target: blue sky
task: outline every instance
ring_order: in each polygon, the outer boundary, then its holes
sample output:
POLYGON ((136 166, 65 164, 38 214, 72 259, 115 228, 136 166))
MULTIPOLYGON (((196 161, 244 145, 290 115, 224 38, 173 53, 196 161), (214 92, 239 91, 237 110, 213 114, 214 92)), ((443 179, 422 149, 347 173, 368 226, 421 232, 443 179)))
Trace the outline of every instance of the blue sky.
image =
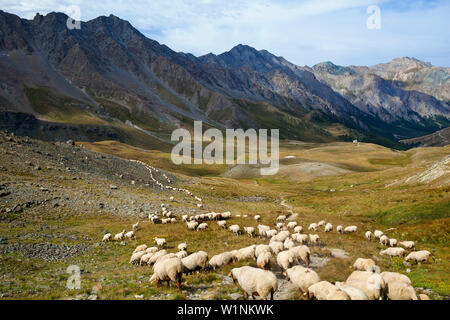
POLYGON ((450 0, 412 1, 400 0, 277 0, 149 0, 118 1, 106 0, 99 1, 85 0, 60 1, 50 0, 0 0, 0 9, 31 19, 37 12, 44 14, 53 11, 67 12, 69 6, 79 6, 81 10, 81 20, 86 21, 101 15, 113 14, 128 21, 147 36, 169 46, 174 50, 201 55, 211 52, 218 54, 228 50, 240 43, 267 50, 299 65, 311 65, 328 60, 340 65, 371 65, 392 60, 393 58, 406 56, 413 57, 441 66, 450 67, 450 0), (376 5, 380 8, 381 18, 381 29, 367 29, 366 21, 369 17, 366 9, 371 5, 376 5))

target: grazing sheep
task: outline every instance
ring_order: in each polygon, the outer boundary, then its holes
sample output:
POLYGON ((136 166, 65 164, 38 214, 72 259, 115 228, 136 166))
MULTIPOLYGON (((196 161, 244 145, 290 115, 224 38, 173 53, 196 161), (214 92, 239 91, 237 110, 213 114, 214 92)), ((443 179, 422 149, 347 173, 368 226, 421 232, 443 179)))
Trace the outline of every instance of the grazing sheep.
POLYGON ((153 255, 147 262, 147 264, 151 266, 151 265, 155 264, 158 260, 159 259, 167 255, 168 254, 166 250, 162 250, 153 254, 153 255))
POLYGON ((157 244, 158 247, 163 247, 167 245, 166 239, 162 238, 157 238, 155 237, 154 239, 156 244, 157 244))
POLYGON ((288 250, 296 246, 295 245, 295 244, 292 239, 289 238, 285 240, 283 244, 286 250, 288 250))
POLYGON ((346 293, 327 281, 322 281, 317 283, 316 283, 311 286, 307 289, 308 294, 307 295, 308 299, 327 300, 350 300, 350 298, 347 293, 346 293))
POLYGON ((376 239, 380 239, 384 234, 382 231, 378 230, 377 229, 374 233, 374 235, 376 239))
POLYGON ((373 270, 374 267, 376 267, 376 264, 374 260, 370 259, 368 259, 358 258, 353 265, 353 269, 355 270, 362 271, 369 271, 373 270))
POLYGON ((135 253, 131 256, 130 263, 131 264, 136 265, 140 263, 141 259, 141 257, 145 255, 146 254, 145 251, 142 251, 135 253))
POLYGON ((256 215, 255 217, 254 215, 254 220, 256 221, 260 221, 261 220, 261 216, 260 215, 256 215))
POLYGON ((276 221, 279 222, 285 222, 287 218, 285 215, 281 215, 277 217, 276 221))
POLYGON ((272 238, 278 234, 278 231, 273 229, 266 231, 266 237, 271 238, 272 238))
POLYGON ((272 254, 271 253, 266 251, 260 254, 257 259, 257 264, 258 268, 260 268, 264 270, 270 270, 272 264, 273 258, 272 254))
POLYGON ((146 251, 148 247, 146 247, 148 246, 144 244, 142 245, 137 246, 135 250, 134 249, 133 254, 138 252, 145 251, 146 251))
POLYGON ((208 228, 208 224, 206 223, 202 223, 197 227, 197 231, 203 231, 207 229, 208 228))
POLYGON ((343 284, 343 283, 336 282, 335 285, 337 288, 345 292, 349 295, 351 300, 369 300, 368 296, 361 290, 355 287, 343 284))
POLYGON ((132 239, 136 240, 135 232, 133 231, 129 231, 131 232, 126 233, 124 237, 126 238, 124 239, 132 239))
POLYGON ((272 253, 272 250, 270 246, 268 245, 257 245, 255 248, 255 258, 258 258, 260 254, 264 252, 268 252, 272 253))
POLYGON ((227 227, 227 221, 223 220, 221 220, 217 222, 218 226, 224 229, 228 228, 227 227))
POLYGON ((148 253, 144 252, 146 253, 141 257, 140 261, 140 265, 142 266, 144 265, 148 265, 149 260, 151 259, 154 254, 155 253, 148 253))
POLYGON ((244 231, 246 232, 249 237, 253 238, 255 236, 256 232, 254 227, 244 227, 244 231))
POLYGON ((270 227, 268 226, 262 225, 258 225, 258 232, 261 237, 265 237, 267 236, 266 232, 270 230, 270 227))
POLYGON ((412 284, 410 279, 405 275, 399 273, 391 272, 382 272, 381 275, 386 283, 389 284, 395 282, 402 282, 407 284, 410 285, 412 284))
POLYGON ((108 242, 112 240, 112 234, 110 233, 106 233, 103 237, 102 242, 108 242))
POLYGON ((350 227, 346 227, 344 230, 344 232, 345 234, 350 233, 356 233, 358 229, 357 226, 348 226, 350 227))
POLYGON ((273 254, 277 255, 280 252, 285 250, 285 248, 283 242, 274 241, 269 243, 269 246, 272 250, 273 254))
POLYGON ((341 226, 338 226, 336 230, 337 230, 337 232, 342 234, 343 232, 344 234, 344 227, 340 225, 341 226))
POLYGON ((307 244, 309 239, 308 235, 304 234, 293 234, 292 236, 293 240, 301 244, 307 244))
POLYGON ((396 247, 398 244, 398 240, 396 239, 389 239, 389 245, 392 247, 396 247))
POLYGON ((185 222, 187 222, 189 217, 188 215, 183 215, 182 217, 182 221, 185 222))
POLYGON ((317 223, 312 223, 308 228, 309 231, 317 231, 317 227, 318 227, 317 223))
POLYGON ((133 231, 138 231, 139 225, 139 220, 137 223, 132 226, 133 231))
POLYGON ((298 226, 294 228, 294 232, 296 233, 300 233, 299 234, 303 232, 303 227, 302 226, 298 226))
POLYGON ((158 288, 161 281, 167 281, 167 282, 171 281, 175 282, 179 291, 181 292, 181 287, 183 268, 182 260, 178 258, 170 258, 170 259, 159 261, 154 265, 154 273, 150 280, 151 282, 156 280, 156 287, 158 288))
POLYGON ((271 241, 275 241, 284 242, 290 236, 290 232, 288 231, 282 231, 280 232, 271 238, 271 241))
POLYGON ((316 283, 320 282, 320 278, 318 274, 314 271, 308 268, 305 268, 301 266, 294 266, 286 271, 286 280, 292 282, 300 291, 306 295, 309 293, 308 288, 316 283))
POLYGON ((158 252, 158 248, 156 247, 152 247, 148 248, 144 251, 147 253, 154 253, 158 252))
POLYGON ((380 243, 383 245, 387 246, 389 243, 389 238, 385 235, 383 235, 380 239, 380 243))
POLYGON ((371 231, 367 231, 365 234, 365 238, 369 240, 372 240, 374 236, 372 232, 371 231))
POLYGON ((281 251, 277 256, 277 263, 281 268, 284 272, 285 271, 291 267, 293 266, 296 261, 296 259, 294 255, 291 251, 281 251))
POLYGON ((115 235, 114 238, 115 241, 123 241, 124 239, 124 235, 125 237, 126 230, 123 230, 122 232, 115 235))
POLYGON ((396 256, 400 257, 404 257, 406 252, 404 252, 406 251, 402 248, 394 247, 396 248, 389 248, 380 252, 380 255, 388 255, 391 257, 396 257, 396 256))
POLYGON ((228 252, 224 252, 224 253, 216 255, 211 258, 209 262, 209 266, 214 270, 225 266, 231 263, 235 260, 235 256, 232 253, 228 252))
POLYGON ((207 253, 203 251, 199 251, 199 252, 194 253, 182 259, 183 268, 183 272, 187 274, 192 273, 199 270, 205 269, 208 265, 208 255, 207 253))
POLYGON ((183 250, 178 252, 174 255, 178 258, 182 259, 188 256, 190 254, 186 253, 188 252, 183 250))
POLYGON ((299 246, 288 249, 294 254, 295 260, 296 258, 297 263, 301 263, 301 262, 305 263, 306 266, 309 267, 310 261, 310 257, 311 253, 310 249, 306 246, 302 245, 304 246, 299 246))
POLYGON ((387 286, 383 278, 380 274, 372 272, 364 271, 354 271, 348 278, 344 284, 355 287, 363 291, 367 295, 370 300, 374 300, 385 299, 386 295, 387 286))
POLYGON ((282 230, 285 229, 285 224, 283 223, 277 223, 276 227, 278 230, 282 230))
POLYGON ((418 251, 410 253, 405 259, 405 261, 412 261, 417 263, 420 262, 425 262, 429 260, 431 254, 432 253, 426 250, 422 250, 424 251, 418 251))
POLYGON ((240 234, 240 227, 237 225, 233 225, 229 227, 229 230, 237 236, 240 234))
POLYGON ((187 228, 190 230, 196 230, 199 224, 197 223, 199 222, 193 221, 189 221, 191 222, 187 222, 187 228))
POLYGON ((317 245, 318 245, 320 240, 320 236, 318 235, 311 235, 310 233, 309 238, 309 240, 310 244, 317 245))
POLYGON ((290 222, 287 224, 287 228, 289 229, 293 229, 297 226, 297 222, 290 222))
POLYGON ((179 251, 186 251, 187 249, 187 244, 185 243, 180 243, 177 248, 178 248, 179 251))
POLYGON ((325 227, 325 232, 331 232, 333 229, 333 225, 330 223, 328 223, 325 227))
POLYGON ((256 245, 251 245, 251 246, 237 250, 238 254, 237 255, 237 259, 240 260, 254 259, 255 257, 255 251, 256 245))
POLYGON ((415 247, 415 242, 413 241, 403 241, 398 244, 406 249, 414 249, 415 247))
POLYGON ((262 299, 267 300, 270 294, 270 299, 273 300, 274 294, 278 289, 278 285, 276 276, 271 272, 260 269, 247 266, 244 267, 232 269, 229 275, 233 280, 234 283, 238 282, 239 286, 243 289, 244 293, 244 298, 247 300, 250 294, 254 300, 256 296, 260 296, 262 299))
POLYGON ((412 286, 403 282, 394 282, 388 284, 388 289, 387 296, 389 300, 418 300, 417 294, 412 286))

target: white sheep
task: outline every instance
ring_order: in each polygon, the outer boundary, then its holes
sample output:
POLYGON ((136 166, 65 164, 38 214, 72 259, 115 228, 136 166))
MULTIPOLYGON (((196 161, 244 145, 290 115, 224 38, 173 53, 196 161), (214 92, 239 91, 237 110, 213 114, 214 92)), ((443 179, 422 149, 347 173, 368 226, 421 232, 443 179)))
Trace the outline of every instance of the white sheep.
POLYGON ((254 215, 254 220, 258 222, 259 221, 261 220, 261 216, 260 215, 256 215, 255 217, 254 215))
POLYGON ((389 245, 392 247, 396 247, 398 244, 398 240, 396 239, 391 238, 390 240, 389 238, 389 245))
POLYGON ((209 266, 214 270, 221 268, 231 263, 235 260, 235 256, 231 253, 229 252, 226 252, 219 254, 212 257, 209 262, 209 266))
POLYGON ((273 258, 272 254, 269 252, 265 251, 258 256, 257 261, 257 266, 262 269, 265 270, 270 270, 272 264, 273 258))
POLYGON ((301 244, 307 244, 309 239, 308 235, 304 234, 294 234, 291 236, 293 240, 301 244))
POLYGON ((337 230, 337 232, 342 234, 343 232, 344 234, 344 227, 340 225, 339 225, 336 230, 337 230))
POLYGON ((233 233, 238 236, 240 233, 240 229, 239 225, 233 225, 229 227, 229 230, 233 233))
POLYGON ((328 223, 325 227, 325 232, 331 232, 333 229, 333 225, 330 223, 328 223))
POLYGON ((178 248, 179 251, 186 251, 187 249, 187 244, 185 243, 180 243, 177 248, 178 248))
POLYGON ((403 282, 394 282, 388 284, 388 289, 387 296, 389 300, 418 300, 417 294, 412 286, 403 282))
POLYGON ((261 237, 265 237, 267 236, 266 232, 270 230, 270 227, 268 226, 262 225, 258 225, 258 232, 261 237))
POLYGON ((318 245, 320 240, 320 236, 318 235, 311 235, 310 233, 309 238, 309 243, 311 244, 318 245))
POLYGON ((115 241, 123 241, 126 231, 127 230, 123 230, 122 232, 115 235, 114 238, 115 241))
POLYGON ((323 220, 318 223, 317 224, 318 227, 325 226, 326 222, 326 221, 323 220))
POLYGON ((383 245, 387 246, 389 243, 389 238, 385 235, 383 235, 380 239, 380 243, 383 245))
POLYGON ((244 229, 248 236, 252 238, 255 236, 256 232, 254 227, 244 227, 244 229))
POLYGON ((280 232, 271 238, 271 241, 275 241, 284 242, 290 236, 290 232, 288 231, 282 231, 280 232))
POLYGON ((296 233, 300 233, 299 234, 303 232, 303 227, 302 226, 298 226, 294 228, 294 232, 296 233))
POLYGON ((305 263, 306 266, 309 267, 310 261, 310 257, 311 253, 310 249, 306 246, 303 245, 301 246, 294 247, 288 250, 294 254, 295 260, 296 258, 297 263, 301 263, 301 262, 305 263))
POLYGON ((374 236, 372 232, 371 231, 367 231, 365 234, 365 238, 369 240, 372 240, 374 236))
POLYGON ((380 274, 372 272, 366 271, 354 271, 346 280, 345 284, 355 287, 363 291, 367 295, 370 300, 375 300, 384 299, 386 296, 386 292, 387 286, 383 278, 380 274))
POLYGON ((183 268, 183 272, 187 274, 195 272, 195 271, 205 269, 208 265, 208 255, 207 253, 203 251, 199 251, 190 255, 189 256, 182 259, 183 268))
POLYGON ((238 282, 240 287, 244 290, 244 298, 247 300, 250 294, 255 300, 255 296, 259 296, 266 301, 269 297, 272 301, 274 297, 274 293, 278 290, 278 285, 276 276, 271 272, 260 269, 247 266, 244 267, 232 269, 229 275, 233 280, 234 282, 238 282))
POLYGON ((142 245, 137 246, 135 250, 134 249, 133 254, 138 252, 145 251, 146 251, 148 247, 147 246, 146 244, 142 244, 142 245))
POLYGON ((290 251, 281 251, 277 256, 277 263, 281 268, 284 272, 285 271, 288 269, 292 266, 293 266, 296 261, 294 254, 290 251))
POLYGON ((407 249, 414 249, 415 247, 415 242, 413 241, 402 241, 404 242, 400 242, 399 245, 407 249))
POLYGON ((285 224, 283 223, 277 223, 276 228, 279 230, 284 230, 285 228, 285 224))
POLYGON ((320 282, 320 278, 318 274, 314 271, 308 268, 305 268, 301 266, 294 266, 286 271, 286 280, 291 282, 303 293, 304 293, 307 297, 309 293, 308 288, 316 283, 320 282))
POLYGON ((126 233, 124 237, 126 239, 132 239, 136 240, 135 232, 133 231, 129 231, 131 232, 126 233))
POLYGON ((156 244, 157 244, 158 247, 162 247, 166 246, 167 242, 166 243, 166 239, 162 238, 157 238, 155 237, 154 239, 156 244))
POLYGON ((336 282, 335 285, 337 288, 347 293, 349 296, 351 300, 369 300, 368 296, 361 290, 357 288, 352 286, 346 285, 343 283, 336 282))
POLYGON ((166 256, 168 254, 166 250, 162 250, 153 254, 152 256, 147 262, 148 265, 152 265, 156 263, 156 261, 162 257, 166 256))
POLYGON ((183 265, 181 259, 177 258, 170 258, 170 259, 159 261, 154 265, 154 273, 150 280, 151 282, 156 280, 156 287, 159 287, 160 281, 171 281, 175 282, 179 291, 181 291, 181 286, 183 269, 183 265))
POLYGON ((203 231, 207 229, 208 228, 208 224, 206 223, 202 223, 197 227, 197 231, 203 231))
POLYGON ((103 237, 102 242, 108 242, 112 240, 112 234, 110 233, 106 233, 103 237))
POLYGON ((177 258, 178 258, 182 259, 187 257, 190 254, 186 253, 188 252, 183 250, 181 251, 180 251, 175 254, 177 258))
POLYGON ((394 247, 396 248, 389 248, 385 250, 381 251, 380 250, 380 255, 387 255, 391 257, 404 257, 406 252, 405 251, 403 248, 394 247))
POLYGON ((251 245, 251 246, 237 250, 238 254, 237 253, 237 257, 239 261, 241 260, 254 259, 255 257, 255 253, 256 245, 251 245))
POLYGON ((296 246, 295 245, 295 244, 293 240, 289 238, 285 240, 283 244, 286 250, 288 250, 296 246))
POLYGON ((412 283, 410 279, 405 275, 399 273, 393 272, 382 272, 381 275, 387 284, 395 282, 402 282, 411 285, 412 283))
POLYGON ((187 228, 190 230, 196 230, 199 224, 197 224, 199 223, 195 221, 191 221, 186 223, 187 224, 187 228))
POLYGON ((228 228, 227 227, 227 221, 223 220, 221 220, 217 222, 218 226, 224 229, 228 228))
POLYGON ((268 252, 272 253, 272 250, 270 246, 268 245, 257 245, 255 248, 255 254, 254 252, 255 258, 258 258, 259 255, 264 252, 268 252))
POLYGON ((134 231, 138 231, 139 225, 139 220, 137 223, 132 226, 132 228, 134 231))
POLYGON ((375 230, 374 235, 376 239, 380 239, 384 234, 383 232, 379 230, 375 230))
POLYGON ((346 227, 344 230, 344 233, 356 233, 358 229, 357 226, 348 226, 350 227, 346 227))
POLYGON ((140 263, 141 257, 145 255, 146 254, 145 251, 141 251, 136 253, 135 253, 131 256, 130 261, 130 263, 136 265, 140 263))
POLYGON ((417 263, 420 262, 424 262, 428 261, 432 253, 426 250, 422 250, 424 251, 418 251, 410 253, 405 259, 405 261, 412 261, 417 263))
POLYGON ((353 265, 353 269, 355 270, 362 271, 369 271, 374 270, 374 267, 376 267, 376 264, 374 260, 370 259, 358 258, 353 265))
POLYGON ((312 223, 308 228, 309 231, 317 231, 317 227, 318 227, 317 223, 312 223))
POLYGON ((327 281, 322 281, 312 285, 308 289, 308 299, 312 299, 314 298, 318 300, 350 300, 350 298, 347 293, 346 293, 327 281))
POLYGON ((278 221, 276 222, 285 222, 287 218, 285 215, 282 215, 278 216, 276 220, 278 221))
POLYGON ((156 247, 152 247, 148 248, 144 251, 147 253, 154 253, 158 252, 159 249, 156 247))
POLYGON ((266 237, 271 238, 272 238, 278 234, 278 231, 274 229, 273 229, 266 231, 266 237))
POLYGON ((297 222, 290 222, 287 224, 287 228, 290 229, 295 229, 293 228, 297 227, 297 222))
POLYGON ((273 254, 277 255, 280 252, 285 250, 285 248, 283 242, 275 241, 269 243, 269 247, 270 247, 273 253, 273 254))
POLYGON ((141 258, 140 261, 140 265, 142 265, 140 266, 147 265, 150 259, 151 259, 154 254, 155 253, 148 253, 144 252, 144 254, 141 258))

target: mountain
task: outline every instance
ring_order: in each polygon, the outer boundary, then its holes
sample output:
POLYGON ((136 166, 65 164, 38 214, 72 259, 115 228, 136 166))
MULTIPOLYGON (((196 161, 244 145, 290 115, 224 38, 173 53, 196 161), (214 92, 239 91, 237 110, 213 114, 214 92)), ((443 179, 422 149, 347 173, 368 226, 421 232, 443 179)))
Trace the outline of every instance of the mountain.
MULTIPOLYGON (((356 139, 398 147, 397 138, 409 138, 434 132, 450 118, 449 106, 424 93, 410 94, 396 87, 381 103, 367 106, 362 102, 371 101, 370 92, 362 92, 361 102, 339 90, 325 79, 344 77, 376 77, 353 69, 338 68, 328 75, 329 64, 325 64, 322 69, 297 66, 264 50, 259 51, 249 46, 239 45, 220 55, 209 54, 199 57, 186 53, 179 53, 144 36, 128 22, 112 15, 99 17, 81 24, 81 30, 66 28, 67 15, 60 13, 50 13, 45 16, 37 14, 33 20, 26 20, 0 10, 0 109, 7 112, 0 116, 0 126, 4 126, 11 117, 8 112, 20 112, 34 115, 39 121, 39 132, 45 132, 58 139, 48 128, 70 126, 65 132, 78 131, 76 137, 85 140, 98 140, 110 138, 145 147, 148 139, 168 142, 173 129, 179 127, 192 128, 192 120, 202 120, 206 126, 220 128, 280 128, 281 138, 320 142, 356 139), (104 128, 93 135, 91 126, 104 128)), ((393 84, 378 75, 374 82, 378 88, 393 84)))
POLYGON ((403 143, 409 145, 423 147, 435 147, 446 146, 450 144, 450 127, 449 127, 442 130, 436 132, 432 134, 421 137, 414 138, 400 141, 403 143))

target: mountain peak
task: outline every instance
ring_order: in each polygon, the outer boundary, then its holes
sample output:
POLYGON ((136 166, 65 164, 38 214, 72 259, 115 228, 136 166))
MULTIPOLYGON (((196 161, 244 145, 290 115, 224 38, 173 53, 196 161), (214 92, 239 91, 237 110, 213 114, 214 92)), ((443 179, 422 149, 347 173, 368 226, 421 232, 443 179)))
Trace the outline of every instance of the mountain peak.
POLYGON ((351 68, 340 66, 335 64, 330 61, 326 61, 326 62, 319 63, 313 66, 312 69, 317 72, 324 72, 335 75, 345 75, 346 73, 350 74, 354 74, 354 72, 351 68))

